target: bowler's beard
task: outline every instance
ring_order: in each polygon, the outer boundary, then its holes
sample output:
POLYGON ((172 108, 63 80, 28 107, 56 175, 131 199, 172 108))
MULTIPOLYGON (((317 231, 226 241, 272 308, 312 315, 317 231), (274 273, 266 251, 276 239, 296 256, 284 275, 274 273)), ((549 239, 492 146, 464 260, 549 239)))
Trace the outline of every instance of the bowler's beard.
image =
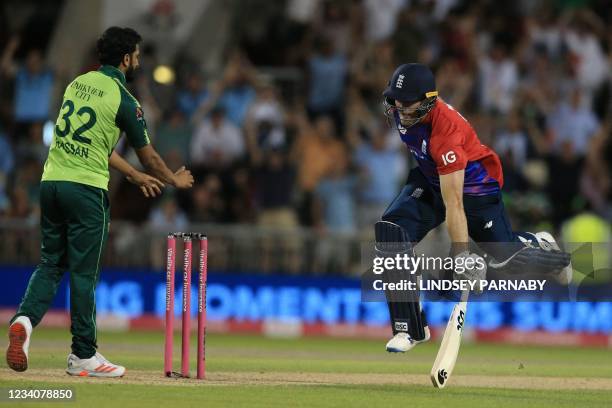
POLYGON ((135 77, 135 71, 134 66, 130 65, 127 69, 125 73, 125 77, 127 82, 131 82, 135 77))

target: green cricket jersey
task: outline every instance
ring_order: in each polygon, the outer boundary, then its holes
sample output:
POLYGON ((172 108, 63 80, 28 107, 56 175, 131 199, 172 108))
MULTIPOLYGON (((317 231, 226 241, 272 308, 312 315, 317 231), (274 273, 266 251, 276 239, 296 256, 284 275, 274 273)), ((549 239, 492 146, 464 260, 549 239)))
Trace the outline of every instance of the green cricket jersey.
POLYGON ((138 149, 150 143, 142 110, 139 103, 126 89, 125 76, 120 70, 113 66, 105 65, 98 70, 89 72, 78 77, 69 84, 65 91, 63 100, 42 178, 43 181, 70 181, 108 190, 109 177, 108 160, 119 139, 121 131, 125 131, 128 141, 133 148, 138 149))

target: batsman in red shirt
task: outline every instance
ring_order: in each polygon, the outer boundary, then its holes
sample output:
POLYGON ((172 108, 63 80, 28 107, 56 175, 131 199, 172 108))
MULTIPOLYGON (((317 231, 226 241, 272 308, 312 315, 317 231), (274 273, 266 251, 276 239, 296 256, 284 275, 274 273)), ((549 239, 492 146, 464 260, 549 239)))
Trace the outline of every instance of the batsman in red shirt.
MULTIPOLYGON (((485 265, 489 268, 523 268, 526 264, 551 274, 557 281, 566 284, 571 280, 572 272, 569 254, 562 252, 551 234, 547 232, 530 233, 513 231, 502 202, 503 174, 500 159, 494 151, 481 143, 473 128, 463 116, 438 96, 433 73, 427 66, 415 63, 398 66, 383 93, 386 116, 394 122, 402 140, 410 150, 418 165, 410 171, 407 183, 391 203, 375 226, 377 257, 393 257, 399 253, 412 253, 413 245, 421 241, 427 233, 445 221, 452 244, 450 255, 454 258, 473 258, 472 265, 485 265), (487 262, 480 256, 470 251, 469 237, 488 255, 487 262)), ((418 299, 401 300, 387 295, 394 337, 387 344, 387 352, 404 352, 430 337, 425 316, 418 299)), ((465 270, 462 278, 473 280, 486 279, 486 268, 465 270)), ((395 272, 387 271, 390 276, 395 272)))

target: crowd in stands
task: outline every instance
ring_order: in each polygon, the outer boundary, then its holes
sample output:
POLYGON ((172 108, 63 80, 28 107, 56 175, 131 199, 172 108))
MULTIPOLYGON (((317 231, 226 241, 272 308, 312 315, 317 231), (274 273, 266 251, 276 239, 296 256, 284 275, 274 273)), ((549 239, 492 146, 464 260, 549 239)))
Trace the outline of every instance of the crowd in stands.
MULTIPOLYGON (((612 117, 611 98, 612 36, 609 5, 604 1, 440 1, 398 0, 318 1, 286 0, 272 10, 262 1, 251 1, 236 25, 222 72, 203 72, 201 61, 178 61, 173 67, 178 76, 171 85, 154 81, 155 44, 143 44, 142 70, 131 88, 142 104, 153 144, 172 169, 185 165, 194 172, 196 183, 191 191, 178 192, 168 188, 160 199, 145 200, 133 186, 116 176, 111 183, 113 219, 147 223, 166 230, 186 230, 188 223, 240 223, 282 228, 309 227, 321 233, 351 234, 370 228, 401 187, 412 162, 397 133, 381 114, 381 93, 397 64, 421 61, 434 69, 440 96, 470 121, 483 143, 494 148, 502 159, 505 177, 504 194, 517 230, 547 223, 557 228, 578 212, 587 210, 612 221, 612 117), (289 81, 279 81, 273 68, 292 68, 297 74, 289 81)), ((0 217, 38 221, 38 186, 57 112, 53 89, 64 87, 71 78, 64 78, 43 50, 21 48, 18 35, 10 35, 0 46, 0 217)), ((134 161, 129 149, 122 142, 117 151, 134 161)), ((84 58, 83 67, 93 64, 84 58)))

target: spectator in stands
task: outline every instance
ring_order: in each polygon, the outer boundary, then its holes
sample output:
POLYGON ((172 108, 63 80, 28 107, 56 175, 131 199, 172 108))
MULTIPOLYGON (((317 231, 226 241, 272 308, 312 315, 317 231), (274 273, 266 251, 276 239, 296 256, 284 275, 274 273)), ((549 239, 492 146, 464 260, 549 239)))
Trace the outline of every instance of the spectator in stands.
POLYGON ((307 74, 309 79, 308 84, 308 103, 307 105, 309 116, 313 118, 323 115, 329 116, 333 118, 335 126, 339 133, 342 134, 344 129, 344 114, 343 109, 345 89, 348 70, 348 62, 345 56, 335 50, 332 42, 328 38, 320 37, 317 41, 314 54, 308 60, 307 74))
POLYGON ((190 144, 193 131, 193 127, 186 119, 186 117, 180 109, 175 109, 168 114, 165 121, 162 121, 157 131, 155 143, 157 149, 162 158, 172 154, 179 154, 178 163, 185 163, 190 157, 190 144))
POLYGON ((14 60, 14 56, 19 46, 20 37, 13 37, 5 49, 0 62, 0 68, 5 76, 15 79, 14 114, 14 120, 19 124, 27 124, 35 122, 42 122, 49 119, 51 98, 54 86, 54 75, 51 69, 45 67, 41 51, 37 49, 32 49, 28 51, 23 65, 19 64, 14 60))
POLYGON ((397 26, 390 39, 393 46, 393 52, 395 60, 394 67, 399 63, 404 63, 408 61, 419 61, 419 53, 423 46, 428 46, 429 38, 432 34, 428 27, 430 27, 427 15, 419 10, 418 6, 411 6, 403 9, 397 16, 398 21, 397 26))
POLYGON ((298 226, 298 221, 292 205, 294 194, 295 179, 296 177, 295 170, 288 161, 286 152, 282 148, 274 147, 263 152, 262 159, 255 169, 255 191, 256 203, 259 210, 258 222, 260 225, 271 226, 286 228, 294 228, 298 226))
POLYGON ((30 156, 21 158, 21 161, 18 167, 15 167, 15 171, 11 181, 14 188, 19 187, 25 189, 29 203, 33 206, 38 206, 39 202, 40 181, 42 174, 43 167, 41 162, 35 157, 30 156))
POLYGON ((9 176, 13 170, 15 160, 11 146, 4 133, 0 129, 0 214, 2 214, 7 208, 9 204, 7 193, 7 184, 9 176))
MULTIPOLYGON (((258 155, 261 149, 279 148, 283 148, 286 143, 284 110, 274 87, 271 83, 263 82, 257 87, 257 95, 246 115, 244 126, 246 136, 251 155, 258 155), (253 152, 253 147, 259 148, 253 152)), ((259 164, 259 158, 255 158, 255 162, 259 164)))
POLYGON ((577 154, 574 144, 567 140, 559 144, 556 151, 547 157, 547 162, 550 176, 547 189, 553 212, 552 216, 554 224, 558 226, 566 219, 570 217, 578 208, 578 204, 579 183, 582 171, 584 161, 582 155, 577 154))
POLYGON ((524 183, 521 173, 527 160, 529 139, 526 133, 521 126, 521 120, 517 112, 513 111, 506 117, 502 119, 506 122, 497 133, 495 138, 494 149, 498 154, 502 162, 504 174, 504 191, 511 191, 522 188, 524 183))
POLYGON ((258 89, 258 96, 249 111, 245 125, 250 162, 254 177, 254 183, 255 203, 259 212, 257 219, 260 225, 294 228, 298 226, 297 218, 294 210, 291 206, 294 194, 294 188, 296 177, 295 167, 289 161, 286 144, 284 122, 284 113, 276 94, 274 87, 268 83, 262 83, 258 89))
POLYGON ((171 194, 167 194, 163 196, 160 204, 151 212, 149 219, 149 223, 152 228, 159 231, 187 231, 188 221, 186 214, 178 207, 175 197, 171 194))
POLYGON ((28 197, 28 193, 25 187, 17 185, 13 189, 10 195, 10 204, 6 212, 7 217, 22 220, 26 222, 33 223, 37 222, 38 213, 36 204, 32 203, 28 197))
MULTIPOLYGON (((346 113, 347 123, 345 135, 343 139, 349 144, 352 149, 360 144, 363 138, 368 138, 371 133, 375 131, 380 124, 380 116, 373 112, 371 108, 367 103, 368 99, 364 95, 363 88, 358 88, 357 84, 354 82, 349 85, 347 92, 347 98, 346 113)), ((377 105, 380 105, 380 100, 376 97, 377 105)), ((368 100, 372 103, 372 98, 368 100)))
POLYGON ((287 155, 283 147, 264 147, 259 154, 253 158, 261 158, 255 165, 254 174, 254 193, 255 203, 258 211, 257 226, 278 231, 280 236, 262 238, 260 245, 260 260, 263 270, 273 270, 275 266, 293 273, 298 271, 301 265, 300 260, 303 254, 302 247, 302 239, 293 232, 299 227, 299 221, 293 203, 294 199, 296 174, 295 169, 289 162, 287 155))
POLYGON ((380 89, 384 88, 389 78, 392 74, 397 64, 395 62, 393 44, 391 41, 382 41, 370 46, 357 50, 356 54, 353 59, 353 72, 354 80, 366 99, 378 101, 380 97, 380 89))
POLYGON ((357 188, 357 179, 348 172, 348 161, 346 157, 339 157, 332 162, 328 173, 318 184, 315 191, 319 211, 316 212, 319 215, 317 225, 333 232, 351 233, 355 231, 355 218, 356 212, 354 199, 357 188))
POLYGON ((293 21, 303 26, 307 26, 312 23, 315 17, 319 4, 322 0, 311 0, 307 1, 299 0, 288 0, 286 7, 286 13, 288 18, 293 21))
POLYGON ((409 2, 405 0, 364 0, 364 11, 366 34, 366 38, 369 42, 373 42, 385 40, 391 36, 395 31, 398 16, 403 8, 407 6, 409 2))
POLYGON ((180 111, 185 117, 190 118, 195 113, 196 109, 206 101, 210 96, 210 94, 204 83, 202 76, 196 72, 188 73, 184 88, 179 91, 177 97, 177 104, 180 111))
POLYGON ((581 183, 581 192, 589 202, 594 210, 608 219, 612 221, 612 111, 606 118, 599 131, 593 139, 589 149, 586 164, 585 173, 581 183))
POLYGON ((571 145, 572 153, 582 158, 586 154, 589 142, 599 128, 598 120, 592 110, 583 103, 582 91, 577 87, 571 92, 569 101, 564 101, 558 104, 556 108, 550 115, 547 120, 548 129, 551 133, 555 151, 561 153, 571 145))
POLYGON ((225 68, 222 79, 215 84, 210 97, 203 100, 192 117, 192 122, 197 123, 203 118, 216 106, 220 106, 224 108, 228 119, 236 126, 241 127, 249 108, 255 97, 256 93, 253 85, 255 81, 255 72, 250 62, 244 54, 240 51, 234 51, 230 56, 225 68))
POLYGON ((297 166, 297 181, 302 196, 301 203, 300 218, 305 225, 312 225, 313 193, 320 180, 328 173, 334 162, 343 158, 346 153, 346 146, 336 138, 334 123, 330 117, 324 116, 318 117, 312 126, 304 114, 298 113, 296 119, 298 130, 298 136, 291 153, 292 162, 297 166))
POLYGON ((225 211, 224 204, 221 195, 221 182, 218 176, 214 174, 210 174, 206 176, 202 182, 193 187, 192 204, 190 214, 191 221, 197 223, 208 223, 219 222, 223 219, 223 215, 225 211))
POLYGON ((209 119, 205 119, 196 130, 192 138, 190 147, 191 155, 191 163, 194 167, 224 169, 230 166, 242 157, 245 151, 245 145, 241 129, 239 128, 226 118, 226 112, 223 107, 219 106, 212 111, 209 119))
POLYGON ((301 249, 301 239, 288 232, 299 227, 299 221, 294 206, 296 173, 294 164, 289 161, 285 138, 282 113, 276 105, 276 100, 272 95, 273 90, 269 89, 264 93, 271 93, 268 97, 259 99, 269 102, 256 103, 251 111, 250 119, 247 123, 249 154, 253 178, 253 184, 255 205, 258 213, 256 220, 258 225, 265 228, 273 228, 281 231, 282 237, 277 239, 267 238, 261 240, 260 251, 262 269, 266 271, 281 267, 292 272, 296 272, 300 269, 301 249), (280 263, 277 255, 280 250, 284 254, 280 263))
POLYGON ((553 223, 558 227, 562 221, 572 215, 576 205, 576 199, 579 192, 579 183, 582 171, 584 161, 584 157, 576 151, 575 145, 571 140, 565 139, 553 144, 550 141, 550 136, 547 138, 539 133, 537 127, 531 125, 528 135, 539 156, 545 160, 549 176, 546 191, 551 204, 552 214, 551 213, 553 223))
POLYGON ((474 81, 472 76, 469 71, 462 67, 457 58, 444 58, 440 63, 439 68, 436 74, 436 86, 440 95, 443 95, 445 101, 452 105, 458 111, 464 111, 468 100, 473 90, 474 81))
POLYGON ((188 219, 185 213, 179 207, 173 194, 167 192, 161 199, 157 206, 150 212, 148 220, 148 225, 154 232, 150 248, 150 262, 154 268, 163 268, 162 259, 159 254, 163 252, 165 243, 163 240, 158 238, 171 231, 188 231, 188 219))
POLYGON ((430 13, 425 10, 412 19, 413 24, 420 28, 421 35, 425 37, 421 42, 417 43, 419 60, 426 63, 425 57, 439 52, 444 56, 452 57, 462 69, 470 69, 472 77, 478 74, 474 70, 478 68, 478 56, 485 57, 484 53, 488 48, 489 42, 478 41, 490 37, 491 33, 483 26, 488 21, 493 19, 491 15, 487 18, 479 21, 479 8, 459 7, 452 10, 445 21, 440 25, 438 30, 431 30, 432 23, 430 13))
POLYGON ((503 160, 505 171, 506 165, 519 169, 525 164, 527 158, 528 142, 528 138, 521 126, 520 118, 515 110, 509 114, 504 120, 506 122, 496 135, 494 147, 495 150, 503 160))
POLYGON ((359 170, 361 178, 358 199, 359 206, 358 221, 360 227, 369 228, 378 220, 386 207, 397 194, 401 176, 404 157, 398 150, 392 147, 389 138, 395 136, 382 122, 373 133, 369 134, 369 138, 359 143, 354 152, 354 161, 359 170))
POLYGON ((534 15, 527 17, 525 23, 527 31, 527 40, 531 47, 537 47, 546 52, 547 56, 555 60, 559 59, 562 49, 562 27, 556 21, 552 10, 543 9, 534 15))
POLYGON ((247 224, 253 223, 256 219, 255 210, 254 194, 251 181, 253 169, 249 169, 245 163, 240 163, 237 167, 232 170, 227 182, 224 183, 225 197, 228 212, 227 217, 227 221, 234 223, 247 224))
POLYGON ((328 174, 320 181, 315 190, 315 203, 314 207, 315 219, 315 225, 320 235, 316 247, 318 269, 331 270, 337 272, 345 272, 348 262, 349 244, 344 238, 351 237, 356 230, 356 220, 355 197, 357 186, 357 178, 348 171, 348 157, 339 157, 331 164, 328 174))
POLYGON ((43 126, 41 122, 30 123, 26 129, 26 133, 20 139, 20 143, 17 143, 15 153, 20 161, 25 158, 32 158, 36 160, 41 164, 45 162, 47 158, 49 148, 43 142, 43 126))
POLYGON ((486 112, 506 114, 512 108, 514 95, 519 82, 518 71, 516 61, 511 58, 507 45, 498 40, 493 45, 489 53, 480 58, 478 62, 479 68, 480 83, 479 89, 481 106, 486 112))
POLYGON ((251 104, 255 97, 255 91, 253 85, 254 78, 248 68, 243 66, 244 61, 244 57, 240 56, 236 58, 239 65, 234 74, 226 78, 224 82, 224 89, 219 101, 219 104, 225 108, 228 113, 228 118, 237 126, 242 126, 247 112, 251 104))
POLYGON ((545 130, 545 122, 546 116, 552 108, 568 82, 560 68, 554 64, 542 46, 536 46, 531 51, 531 55, 526 56, 524 61, 525 67, 525 75, 522 80, 514 101, 514 105, 524 119, 534 120, 536 124, 541 130, 545 130))
POLYGON ((321 8, 320 19, 316 25, 317 33, 322 36, 329 39, 333 44, 333 48, 343 55, 349 55, 352 50, 354 38, 354 31, 352 15, 355 6, 359 7, 358 3, 330 1, 328 0, 322 3, 321 8))
POLYGON ((610 76, 610 66, 605 53, 600 44, 600 38, 595 34, 599 31, 604 36, 608 33, 605 23, 600 20, 598 16, 587 10, 582 10, 574 19, 569 30, 566 30, 564 37, 564 44, 567 48, 570 54, 570 60, 576 71, 577 79, 579 84, 589 96, 610 76))

